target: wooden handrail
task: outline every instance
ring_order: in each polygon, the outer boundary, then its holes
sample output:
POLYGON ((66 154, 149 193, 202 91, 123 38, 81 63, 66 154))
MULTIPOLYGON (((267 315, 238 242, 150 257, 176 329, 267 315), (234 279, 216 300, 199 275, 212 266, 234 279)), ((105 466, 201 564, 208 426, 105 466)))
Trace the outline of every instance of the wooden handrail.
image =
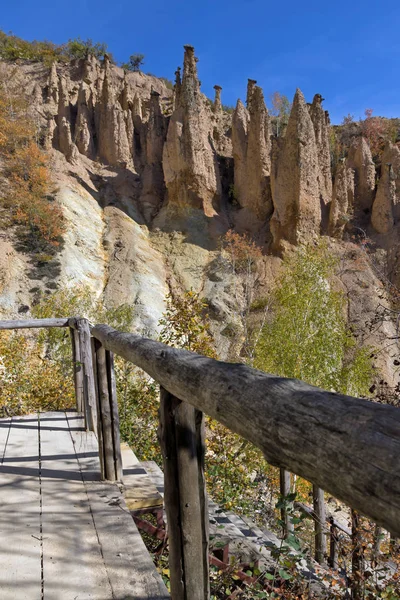
POLYGON ((0 330, 22 329, 35 328, 62 327, 68 327, 69 323, 69 318, 50 318, 48 319, 41 319, 19 320, 4 320, 0 321, 0 330))
POLYGON ((91 332, 105 348, 121 356, 144 370, 172 395, 214 418, 261 449, 269 463, 291 471, 307 479, 377 522, 396 536, 400 535, 400 411, 394 407, 324 391, 297 380, 276 377, 240 364, 225 363, 131 334, 121 333, 106 325, 96 325, 91 332))

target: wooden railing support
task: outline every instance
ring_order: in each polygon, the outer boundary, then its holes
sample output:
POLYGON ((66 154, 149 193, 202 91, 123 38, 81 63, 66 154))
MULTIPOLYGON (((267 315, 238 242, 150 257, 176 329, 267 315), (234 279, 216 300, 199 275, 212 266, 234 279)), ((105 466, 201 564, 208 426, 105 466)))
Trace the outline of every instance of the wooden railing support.
POLYGON ((330 545, 329 566, 333 569, 338 570, 338 530, 336 526, 333 518, 331 516, 330 521, 330 545))
MULTIPOLYGON (((291 492, 291 473, 281 468, 280 471, 280 494, 284 500, 291 492)), ((286 539, 290 533, 294 532, 294 526, 292 522, 291 516, 287 510, 284 506, 281 510, 281 517, 283 533, 284 538, 286 539)))
POLYGON ((114 369, 114 362, 110 352, 105 350, 101 343, 95 340, 94 349, 96 364, 96 376, 98 436, 100 461, 102 470, 102 477, 110 481, 117 481, 122 479, 122 462, 120 444, 118 410, 116 392, 114 369))
POLYGON ((297 380, 280 378, 240 364, 225 363, 132 334, 119 332, 106 325, 96 325, 92 330, 92 335, 102 342, 105 347, 144 370, 173 395, 215 419, 259 448, 271 465, 284 468, 310 481, 336 498, 355 508, 395 535, 400 537, 400 465, 398 458, 400 435, 400 412, 397 408, 322 390, 297 380))
POLYGON ((327 547, 325 529, 326 531, 326 513, 324 495, 324 491, 313 484, 313 508, 315 516, 314 522, 315 532, 315 560, 320 564, 324 564, 326 560, 327 547))
POLYGON ((70 327, 70 333, 72 350, 74 381, 76 404, 76 408, 78 412, 84 412, 84 393, 83 370, 81 360, 81 349, 80 338, 78 330, 74 328, 70 327))
POLYGON ((75 326, 79 336, 80 352, 80 357, 83 373, 83 411, 85 418, 85 424, 87 429, 91 431, 95 431, 97 427, 97 407, 92 354, 91 339, 89 323, 85 318, 77 318, 75 321, 75 326))
POLYGON ((352 529, 352 562, 351 585, 350 584, 351 592, 351 596, 352 600, 360 600, 364 597, 363 590, 362 574, 364 571, 364 560, 363 541, 361 529, 361 522, 360 517, 357 511, 351 509, 352 529))
POLYGON ((161 388, 160 421, 159 437, 164 460, 165 502, 169 541, 169 552, 171 587, 171 593, 173 600, 208 600, 210 596, 208 553, 209 540, 208 529, 208 508, 204 474, 204 414, 187 404, 182 402, 161 388))

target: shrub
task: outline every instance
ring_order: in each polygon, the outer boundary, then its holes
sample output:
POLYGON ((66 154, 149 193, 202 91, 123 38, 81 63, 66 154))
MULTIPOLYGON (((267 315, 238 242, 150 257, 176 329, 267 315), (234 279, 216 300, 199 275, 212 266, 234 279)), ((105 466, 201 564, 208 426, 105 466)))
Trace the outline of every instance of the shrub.
POLYGON ((78 38, 70 39, 63 47, 63 54, 70 59, 79 59, 86 58, 90 55, 94 56, 99 59, 103 58, 107 54, 111 61, 114 62, 112 57, 108 51, 107 43, 101 42, 94 42, 89 38, 83 41, 79 36, 78 38))
POLYGON ((128 62, 121 65, 124 70, 130 71, 137 72, 141 71, 141 67, 143 66, 145 56, 142 54, 135 54, 131 55, 128 62))
POLYGON ((55 202, 49 199, 47 194, 50 183, 50 173, 47 154, 38 146, 35 135, 36 131, 33 119, 29 114, 27 100, 19 89, 12 81, 2 80, 0 85, 0 157, 3 162, 4 173, 8 178, 0 193, 0 201, 8 210, 8 219, 13 223, 22 225, 51 246, 59 246, 64 228, 64 221, 60 206, 55 202))
POLYGON ((331 285, 337 262, 323 243, 316 246, 310 245, 299 248, 293 255, 286 259, 286 268, 272 295, 272 307, 273 317, 264 324, 257 346, 255 366, 273 374, 288 377, 293 377, 328 390, 362 396, 368 396, 373 374, 370 357, 371 350, 357 346, 355 339, 347 326, 344 314, 345 297, 331 285))
MULTIPOLYGON (((72 59, 86 58, 89 54, 101 59, 108 52, 107 45, 103 42, 93 42, 91 39, 83 40, 80 37, 71 39, 65 44, 58 45, 48 41, 35 41, 30 42, 19 37, 10 32, 8 34, 0 30, 0 59, 10 61, 23 60, 48 64, 57 61, 68 61, 72 59)), ((114 62, 112 55, 108 54, 111 61, 114 62)))

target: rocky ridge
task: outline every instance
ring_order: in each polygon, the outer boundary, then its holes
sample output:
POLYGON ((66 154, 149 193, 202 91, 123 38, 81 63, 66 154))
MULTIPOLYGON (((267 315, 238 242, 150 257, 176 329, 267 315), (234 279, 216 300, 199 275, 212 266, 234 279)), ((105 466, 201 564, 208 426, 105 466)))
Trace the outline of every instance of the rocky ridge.
MULTIPOLYGON (((348 238, 361 228, 388 256, 388 273, 394 284, 400 282, 399 262, 400 150, 390 143, 385 150, 378 186, 375 167, 366 139, 358 138, 332 174, 329 140, 330 124, 319 93, 309 105, 300 90, 296 91, 285 137, 274 137, 262 90, 253 79, 248 81, 246 105, 239 100, 232 115, 222 110, 222 86, 216 85, 213 103, 202 94, 193 46, 185 46, 183 72, 178 68, 173 92, 159 79, 139 73, 126 73, 105 58, 103 63, 92 57, 46 68, 42 65, 0 63, 1 72, 12 73, 24 84, 39 123, 43 145, 51 154, 58 188, 57 197, 63 208, 67 224, 64 247, 60 250, 58 282, 85 282, 109 303, 133 302, 137 309, 136 325, 141 331, 155 332, 168 290, 196 289, 208 298, 221 356, 228 356, 233 341, 220 333, 235 319, 235 302, 241 302, 232 273, 219 257, 218 239, 230 228, 249 233, 262 248, 265 257, 260 265, 256 294, 263 296, 273 284, 282 254, 301 242, 312 240, 321 234, 332 236, 333 250, 343 256, 358 252, 348 238)), ((0 310, 7 316, 32 303, 32 282, 29 278, 29 257, 17 251, 10 231, 0 237, 0 268, 6 273, 12 256, 13 284, 7 279, 0 294, 0 310)), ((358 324, 360 331, 379 303, 386 302, 378 277, 368 267, 368 273, 345 280, 352 314, 365 312, 358 324), (369 290, 366 298, 353 291, 364 284, 369 290)))

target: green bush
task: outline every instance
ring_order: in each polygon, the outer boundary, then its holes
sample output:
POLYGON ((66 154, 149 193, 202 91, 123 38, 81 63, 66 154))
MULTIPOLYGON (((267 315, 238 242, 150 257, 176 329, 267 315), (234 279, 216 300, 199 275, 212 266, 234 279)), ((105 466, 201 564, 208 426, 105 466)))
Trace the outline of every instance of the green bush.
POLYGON ((63 47, 65 55, 70 59, 78 59, 85 58, 89 55, 95 56, 96 58, 101 59, 107 54, 112 63, 114 61, 108 50, 107 44, 103 42, 93 42, 89 37, 87 40, 83 40, 79 37, 74 39, 70 39, 63 47))
POLYGON ((72 59, 86 58, 89 54, 101 59, 107 52, 111 61, 114 62, 113 58, 108 52, 107 45, 102 42, 93 42, 91 39, 83 40, 79 37, 74 39, 70 39, 66 44, 57 45, 49 41, 35 41, 30 42, 19 37, 10 32, 8 34, 0 30, 0 58, 7 61, 24 60, 35 62, 42 62, 46 64, 50 64, 55 61, 62 61, 66 62, 72 59))
POLYGON ((368 396, 372 381, 373 371, 370 357, 371 349, 359 347, 346 322, 345 315, 345 299, 342 293, 335 290, 333 279, 337 262, 325 244, 321 243, 317 246, 311 244, 300 248, 286 260, 286 268, 272 295, 272 318, 264 324, 257 343, 255 367, 277 375, 296 378, 328 390, 360 396, 368 396))
POLYGON ((121 67, 126 70, 129 71, 137 72, 141 71, 141 67, 143 66, 145 56, 142 54, 134 54, 129 57, 129 61, 126 63, 122 63, 121 67))

